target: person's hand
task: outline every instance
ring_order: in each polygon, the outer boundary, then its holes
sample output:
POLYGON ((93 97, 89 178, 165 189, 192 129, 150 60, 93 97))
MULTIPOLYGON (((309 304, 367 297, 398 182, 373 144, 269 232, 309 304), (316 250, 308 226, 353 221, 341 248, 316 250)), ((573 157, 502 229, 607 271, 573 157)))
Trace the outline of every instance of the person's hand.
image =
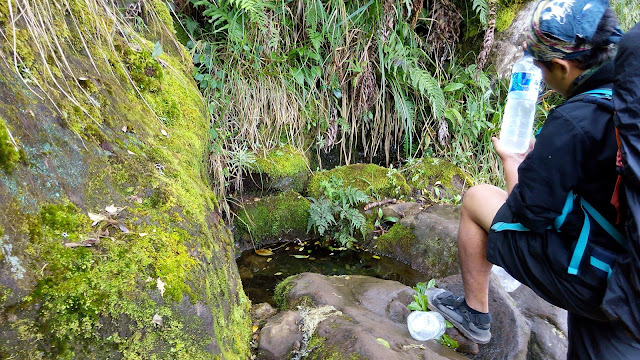
POLYGON ((504 165, 506 163, 517 165, 515 166, 517 167, 533 149, 534 145, 533 139, 530 141, 528 149, 523 153, 515 153, 507 150, 502 147, 498 138, 493 136, 491 139, 495 148, 496 152, 501 159, 504 165))
POLYGON ((518 168, 529 152, 533 151, 534 143, 533 139, 530 141, 528 150, 523 153, 515 153, 507 150, 502 147, 498 138, 496 137, 492 137, 492 141, 497 154, 499 155, 502 161, 507 188, 507 192, 509 195, 519 180, 518 176, 518 168))

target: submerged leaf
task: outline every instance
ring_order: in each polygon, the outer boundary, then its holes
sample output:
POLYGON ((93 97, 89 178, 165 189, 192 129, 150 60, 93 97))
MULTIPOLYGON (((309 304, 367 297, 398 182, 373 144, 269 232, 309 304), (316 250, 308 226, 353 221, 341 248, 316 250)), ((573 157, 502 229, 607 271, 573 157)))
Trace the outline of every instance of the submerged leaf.
POLYGON ((257 255, 264 256, 272 256, 273 254, 273 252, 269 249, 256 249, 255 252, 257 255))
POLYGON ((309 258, 309 255, 296 255, 298 254, 292 256, 296 257, 294 258, 304 259, 309 258))

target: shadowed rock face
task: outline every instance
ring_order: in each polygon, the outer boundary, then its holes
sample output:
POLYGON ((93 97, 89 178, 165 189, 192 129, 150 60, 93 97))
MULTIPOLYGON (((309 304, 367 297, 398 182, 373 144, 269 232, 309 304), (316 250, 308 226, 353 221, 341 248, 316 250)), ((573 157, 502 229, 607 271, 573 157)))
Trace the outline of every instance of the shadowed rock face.
MULTIPOLYGON (((23 20, 18 20, 13 29, 4 21, 6 6, 0 6, 0 23, 4 34, 18 33, 18 48, 13 49, 4 42, 0 48, 0 122, 15 141, 17 157, 0 167, 0 284, 0 358, 119 358, 124 356, 202 358, 248 358, 250 333, 247 299, 242 292, 233 256, 233 243, 216 210, 216 200, 208 184, 206 162, 208 119, 204 102, 191 77, 190 62, 183 49, 174 45, 170 16, 164 2, 154 2, 162 6, 145 6, 170 22, 144 34, 147 38, 125 38, 114 30, 111 37, 91 42, 92 59, 79 50, 82 44, 77 34, 61 25, 46 35, 60 42, 61 50, 50 54, 47 65, 38 61, 39 54, 20 77, 11 64, 14 50, 23 59, 38 52, 23 20), (165 52, 156 59, 150 54, 155 41, 163 41, 165 52), (70 68, 57 68, 63 55, 70 68), (122 69, 130 71, 131 79, 127 78, 122 69), (58 88, 47 74, 56 77, 58 88), (114 52, 105 42, 113 42, 114 52)), ((57 1, 49 1, 55 19, 69 19, 69 14, 94 24, 98 15, 79 5, 63 13, 57 1)), ((0 147, 15 146, 4 141, 0 147)))

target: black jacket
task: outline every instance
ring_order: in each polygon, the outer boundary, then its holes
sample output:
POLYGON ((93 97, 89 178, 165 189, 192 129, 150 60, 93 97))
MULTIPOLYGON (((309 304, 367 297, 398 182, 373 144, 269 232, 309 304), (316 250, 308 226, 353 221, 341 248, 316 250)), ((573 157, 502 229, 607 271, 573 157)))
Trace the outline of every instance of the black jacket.
MULTIPOLYGON (((540 133, 537 137, 533 151, 527 156, 518 169, 519 181, 507 199, 507 204, 514 218, 532 231, 545 231, 561 213, 570 190, 583 197, 613 224, 616 219, 616 212, 610 201, 616 182, 616 158, 617 146, 611 110, 599 105, 582 101, 567 101, 561 105, 551 110, 540 133)), ((610 62, 602 67, 572 91, 572 96, 591 90, 601 88, 612 88, 614 64, 610 62)), ((584 221, 584 214, 578 205, 567 218, 562 228, 564 237, 570 240, 577 238, 584 221)), ((594 236, 605 236, 601 230, 595 229, 594 236)))

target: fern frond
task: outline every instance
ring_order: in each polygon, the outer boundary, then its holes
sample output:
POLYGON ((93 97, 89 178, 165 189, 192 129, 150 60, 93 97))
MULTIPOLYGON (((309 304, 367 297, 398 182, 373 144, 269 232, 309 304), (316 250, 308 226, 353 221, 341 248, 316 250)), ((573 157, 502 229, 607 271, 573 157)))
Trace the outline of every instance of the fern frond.
POLYGON ((472 8, 475 11, 478 16, 480 21, 483 26, 485 30, 488 24, 489 4, 487 0, 473 0, 472 8))
POLYGON ((333 204, 328 199, 324 198, 317 199, 310 198, 311 202, 309 209, 309 218, 308 222, 307 233, 313 228, 317 231, 319 235, 323 235, 331 226, 336 224, 336 221, 333 215, 333 204))
POLYGON ((408 72, 408 76, 411 84, 422 96, 428 97, 430 103, 434 114, 437 118, 441 118, 443 116, 445 107, 445 100, 443 92, 438 82, 428 71, 421 69, 413 69, 408 72))

